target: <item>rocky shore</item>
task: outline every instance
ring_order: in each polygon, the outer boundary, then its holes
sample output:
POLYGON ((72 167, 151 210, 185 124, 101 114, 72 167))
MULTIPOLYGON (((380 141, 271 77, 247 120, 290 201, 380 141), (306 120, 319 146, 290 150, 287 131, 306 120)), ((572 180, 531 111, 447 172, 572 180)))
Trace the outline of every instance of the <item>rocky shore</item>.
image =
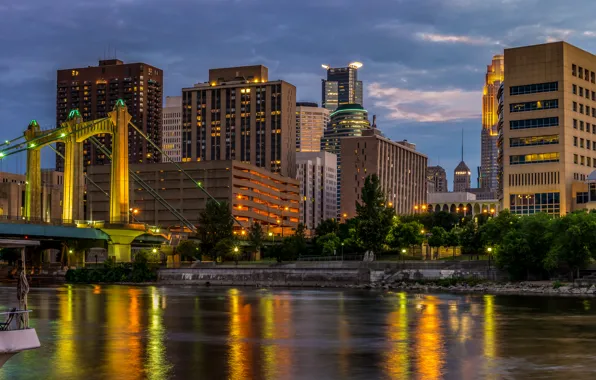
POLYGON ((413 282, 397 282, 390 284, 383 283, 381 282, 354 286, 352 288, 423 292, 443 292, 466 293, 499 294, 534 295, 563 296, 596 296, 596 285, 589 285, 577 286, 572 283, 563 283, 539 281, 540 282, 524 282, 494 283, 486 282, 471 284, 465 282, 461 282, 453 285, 448 285, 432 282, 425 283, 413 282))

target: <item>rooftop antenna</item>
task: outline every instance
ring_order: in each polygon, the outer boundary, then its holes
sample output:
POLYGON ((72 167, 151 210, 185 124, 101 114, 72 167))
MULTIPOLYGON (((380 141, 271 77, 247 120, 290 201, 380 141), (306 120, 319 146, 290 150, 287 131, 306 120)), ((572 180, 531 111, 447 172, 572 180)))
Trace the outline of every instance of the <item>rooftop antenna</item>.
POLYGON ((462 136, 461 153, 461 160, 463 163, 464 159, 464 132, 462 127, 462 136))

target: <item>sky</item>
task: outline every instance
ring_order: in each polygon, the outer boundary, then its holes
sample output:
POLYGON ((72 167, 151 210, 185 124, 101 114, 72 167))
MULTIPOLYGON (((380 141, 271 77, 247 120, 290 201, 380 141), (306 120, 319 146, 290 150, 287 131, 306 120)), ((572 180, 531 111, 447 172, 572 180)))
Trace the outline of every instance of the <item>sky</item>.
MULTIPOLYGON (((284 79, 297 87, 297 101, 321 101, 321 79, 326 74, 320 64, 342 67, 353 61, 363 62, 358 78, 364 81, 364 105, 370 115, 377 114, 377 126, 389 137, 396 140, 407 139, 429 158, 429 165, 441 164, 447 171, 451 186, 452 171, 460 161, 462 129, 464 134, 464 159, 473 172, 473 185, 480 160, 481 98, 486 68, 494 54, 502 54, 505 48, 563 40, 596 53, 596 20, 592 15, 596 9, 593 0, 574 0, 572 5, 557 0, 185 0, 0 0, 0 140, 20 135, 31 119, 36 119, 44 129, 55 125, 56 69, 96 65, 99 58, 115 55, 126 62, 145 62, 164 70, 164 95, 181 95, 181 88, 208 80, 208 68, 261 64, 269 67, 269 80, 284 79)), ((24 156, 0 162, 0 171, 24 171, 25 160, 24 156)), ((43 167, 54 167, 53 152, 43 153, 43 167)))

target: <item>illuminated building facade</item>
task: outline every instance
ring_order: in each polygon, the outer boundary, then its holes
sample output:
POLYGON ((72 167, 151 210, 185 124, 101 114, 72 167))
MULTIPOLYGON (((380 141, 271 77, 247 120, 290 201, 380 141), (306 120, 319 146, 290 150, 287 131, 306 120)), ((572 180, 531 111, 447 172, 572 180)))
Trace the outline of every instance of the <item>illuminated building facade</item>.
POLYGON ((297 178, 300 184, 300 191, 302 207, 300 221, 310 230, 315 228, 324 220, 337 217, 337 159, 336 155, 326 152, 301 152, 297 154, 297 178))
POLYGON ((500 194, 504 209, 508 209, 514 214, 525 215, 543 212, 553 215, 564 215, 574 210, 574 205, 580 191, 575 189, 574 185, 581 186, 596 166, 596 56, 564 42, 557 42, 516 48, 505 49, 505 82, 501 96, 503 100, 502 122, 499 126, 499 143, 503 153, 500 162, 503 188, 500 194))
POLYGON ((361 195, 366 177, 374 173, 379 177, 382 189, 386 196, 388 206, 395 209, 396 214, 409 214, 413 212, 415 205, 426 204, 427 198, 427 187, 426 171, 428 159, 426 155, 416 151, 415 145, 406 141, 393 141, 385 137, 376 129, 364 130, 361 136, 343 138, 341 142, 342 160, 342 170, 341 185, 342 191, 340 212, 342 219, 356 217, 356 203, 361 201, 361 195))
POLYGON ((454 170, 454 183, 453 192, 466 192, 470 188, 471 182, 471 172, 469 168, 466 164, 463 159, 454 170))
POLYGON ((300 102, 296 104, 296 152, 319 152, 321 147, 321 139, 325 129, 329 122, 330 112, 328 109, 320 107, 315 103, 300 102))
MULTIPOLYGON (((178 164, 197 181, 218 201, 228 202, 232 208, 232 213, 246 231, 255 222, 262 224, 264 232, 279 235, 283 234, 290 235, 295 231, 300 219, 300 204, 299 183, 296 179, 284 177, 253 165, 229 160, 184 163, 178 164)), ((188 220, 196 223, 199 213, 204 210, 209 197, 189 179, 172 163, 130 165, 130 168, 188 220)), ((180 221, 150 194, 131 182, 130 197, 130 207, 139 210, 135 217, 139 222, 165 227, 180 226, 180 221)), ((86 218, 94 220, 106 220, 109 209, 109 199, 97 188, 91 185, 88 189, 89 214, 86 218)), ((102 188, 109 188, 110 174, 110 166, 93 166, 88 168, 88 176, 102 188)), ((241 226, 235 225, 236 232, 241 233, 241 226)))
POLYGON ((504 77, 504 55, 495 55, 491 64, 487 66, 487 71, 485 79, 485 84, 483 89, 482 108, 481 154, 481 165, 478 178, 479 188, 495 192, 498 186, 497 181, 498 166, 497 159, 498 153, 497 148, 498 130, 497 132, 498 116, 498 99, 497 95, 504 77))
POLYGON ((209 70, 209 82, 196 84, 191 88, 183 88, 182 93, 183 100, 182 141, 182 162, 221 160, 234 160, 251 164, 288 177, 295 178, 296 130, 296 87, 284 81, 269 81, 267 67, 260 65, 209 70))
POLYGON ((347 104, 341 106, 330 115, 330 121, 328 127, 325 129, 324 136, 321 140, 321 150, 337 155, 337 202, 338 214, 341 210, 341 139, 348 137, 353 137, 362 136, 364 130, 371 129, 367 111, 360 104, 347 104))
MULTIPOLYGON (((168 96, 166 99, 166 103, 163 109, 162 134, 162 150, 172 159, 176 162, 181 162, 181 155, 182 115, 182 96, 168 96)), ((163 162, 170 162, 165 156, 161 158, 163 162)))
MULTIPOLYGON (((57 88, 56 125, 60 125, 67 120, 69 113, 72 109, 78 109, 84 121, 88 121, 106 117, 113 109, 119 99, 123 99, 132 117, 132 123, 141 129, 156 144, 161 144, 162 136, 163 70, 143 63, 126 64, 117 59, 100 60, 98 66, 60 70, 57 71, 57 88)), ((154 163, 162 161, 158 150, 151 145, 132 128, 128 137, 130 163, 154 163)), ((109 159, 86 140, 83 147, 84 165, 102 165, 111 163, 109 159)), ((111 134, 95 136, 98 140, 111 149, 111 134)), ((56 154, 56 170, 64 172, 64 159, 56 154)), ((57 143, 57 150, 64 155, 64 143, 57 143)))
POLYGON ((363 65, 359 62, 351 62, 348 67, 334 68, 324 65, 321 66, 327 71, 327 79, 322 79, 322 107, 334 112, 339 106, 350 104, 358 104, 363 105, 363 94, 362 81, 358 81, 357 75, 358 71, 363 65))

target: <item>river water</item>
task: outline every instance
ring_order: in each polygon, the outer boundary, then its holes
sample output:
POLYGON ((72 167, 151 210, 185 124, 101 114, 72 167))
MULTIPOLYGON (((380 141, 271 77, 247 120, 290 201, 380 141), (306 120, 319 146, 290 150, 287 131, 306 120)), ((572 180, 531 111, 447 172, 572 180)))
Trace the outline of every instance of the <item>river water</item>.
MULTIPOLYGON (((430 379, 596 379, 596 299, 476 295, 384 293, 371 291, 282 289, 97 286, 66 286, 30 290, 31 324, 37 329, 42 348, 16 355, 0 371, 0 379, 103 379, 430 379)), ((15 304, 15 288, 0 288, 0 305, 7 308, 15 304)))

